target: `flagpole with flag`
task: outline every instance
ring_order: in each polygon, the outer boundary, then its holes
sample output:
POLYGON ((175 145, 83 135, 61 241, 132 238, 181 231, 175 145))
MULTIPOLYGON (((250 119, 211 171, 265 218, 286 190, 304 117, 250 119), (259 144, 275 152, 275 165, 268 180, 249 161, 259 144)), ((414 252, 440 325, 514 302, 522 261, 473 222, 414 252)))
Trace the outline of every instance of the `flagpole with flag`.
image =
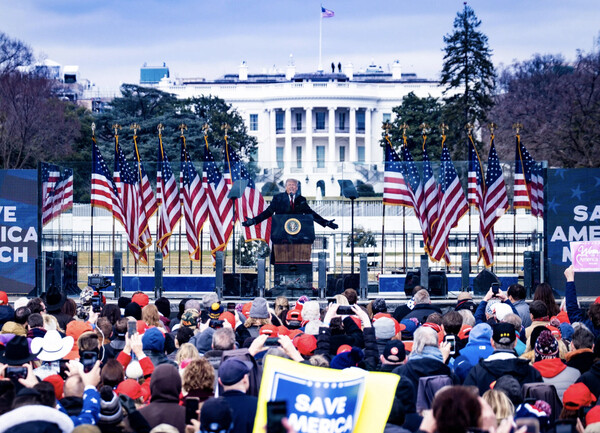
MULTIPOLYGON (((93 231, 94 223, 94 206, 91 206, 91 220, 90 229, 91 239, 90 266, 90 270, 93 275, 94 261, 94 229, 93 231)), ((94 122, 91 124, 92 134, 92 140, 95 141, 95 132, 96 126, 94 122)), ((94 162, 92 159, 92 174, 94 171, 94 162)), ((92 178, 90 182, 93 182, 92 178)))
POLYGON ((323 18, 331 18, 335 16, 334 11, 324 8, 321 4, 321 8, 319 24, 319 55, 318 72, 323 72, 322 57, 322 24, 323 18))

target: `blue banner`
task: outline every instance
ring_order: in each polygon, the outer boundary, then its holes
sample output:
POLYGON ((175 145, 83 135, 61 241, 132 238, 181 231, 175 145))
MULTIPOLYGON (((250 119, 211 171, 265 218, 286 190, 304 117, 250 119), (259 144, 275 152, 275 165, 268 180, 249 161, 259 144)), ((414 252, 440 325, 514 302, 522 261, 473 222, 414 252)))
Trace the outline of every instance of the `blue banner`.
POLYGON ((12 294, 25 294, 29 292, 35 287, 36 265, 38 238, 38 195, 37 170, 0 170, 0 289, 12 294))
MULTIPOLYGON (((563 294, 565 285, 564 271, 571 263, 571 254, 569 242, 576 241, 600 241, 600 169, 548 169, 547 181, 546 237, 549 282, 558 293, 563 294)), ((598 273, 577 273, 576 281, 578 295, 598 296, 598 273)))

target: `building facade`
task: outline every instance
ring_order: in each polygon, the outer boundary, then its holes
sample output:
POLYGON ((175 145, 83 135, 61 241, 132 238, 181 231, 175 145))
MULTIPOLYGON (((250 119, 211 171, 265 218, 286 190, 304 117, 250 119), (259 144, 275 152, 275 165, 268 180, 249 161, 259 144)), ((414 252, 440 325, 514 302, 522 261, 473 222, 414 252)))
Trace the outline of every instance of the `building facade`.
POLYGON ((247 64, 243 61, 237 74, 228 74, 216 80, 163 78, 155 87, 183 98, 204 95, 218 96, 228 102, 243 116, 250 134, 258 140, 258 161, 261 172, 258 184, 270 181, 279 183, 289 177, 298 178, 302 183, 303 194, 309 196, 330 196, 339 194, 336 180, 345 179, 371 184, 377 193, 382 191, 384 153, 380 144, 383 123, 392 120, 393 108, 401 104, 403 97, 411 92, 420 97, 440 97, 442 91, 438 82, 419 78, 414 74, 402 74, 399 62, 392 64, 390 73, 372 64, 363 71, 354 72, 351 65, 332 73, 297 73, 292 63, 285 72, 249 74, 247 64))

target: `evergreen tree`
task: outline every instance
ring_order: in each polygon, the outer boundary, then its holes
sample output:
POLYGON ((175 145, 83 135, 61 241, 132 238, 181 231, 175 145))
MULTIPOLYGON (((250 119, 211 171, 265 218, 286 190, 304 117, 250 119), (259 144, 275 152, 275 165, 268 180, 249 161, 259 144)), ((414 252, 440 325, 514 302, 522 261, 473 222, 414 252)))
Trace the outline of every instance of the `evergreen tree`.
POLYGON ((470 123, 480 127, 487 121, 487 114, 493 106, 493 91, 495 84, 495 73, 491 58, 491 50, 488 45, 488 39, 486 35, 477 29, 482 25, 472 8, 465 4, 464 9, 458 13, 454 21, 454 31, 444 37, 445 47, 445 54, 441 77, 441 85, 446 86, 444 91, 446 105, 444 112, 444 120, 450 127, 450 131, 454 131, 459 134, 460 138, 456 143, 449 142, 455 159, 466 159, 467 155, 465 124, 470 123))

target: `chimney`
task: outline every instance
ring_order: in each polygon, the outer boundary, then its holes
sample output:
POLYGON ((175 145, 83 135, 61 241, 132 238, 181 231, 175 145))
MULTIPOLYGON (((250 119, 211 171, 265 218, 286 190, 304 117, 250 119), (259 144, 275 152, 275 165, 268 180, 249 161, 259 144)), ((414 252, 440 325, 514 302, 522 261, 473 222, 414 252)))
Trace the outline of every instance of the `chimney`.
POLYGON ((286 70, 286 80, 290 80, 295 76, 296 72, 295 68, 295 64, 292 53, 291 55, 290 53, 288 64, 286 70))
POLYGON ((349 80, 353 80, 353 67, 352 63, 348 63, 348 64, 344 66, 344 71, 349 80))
POLYGON ((247 81, 248 79, 248 67, 246 61, 242 61, 242 62, 239 67, 239 80, 242 81, 247 81))
POLYGON ((393 64, 392 65, 392 79, 396 80, 400 80, 402 75, 401 72, 402 69, 399 60, 395 60, 393 64))

